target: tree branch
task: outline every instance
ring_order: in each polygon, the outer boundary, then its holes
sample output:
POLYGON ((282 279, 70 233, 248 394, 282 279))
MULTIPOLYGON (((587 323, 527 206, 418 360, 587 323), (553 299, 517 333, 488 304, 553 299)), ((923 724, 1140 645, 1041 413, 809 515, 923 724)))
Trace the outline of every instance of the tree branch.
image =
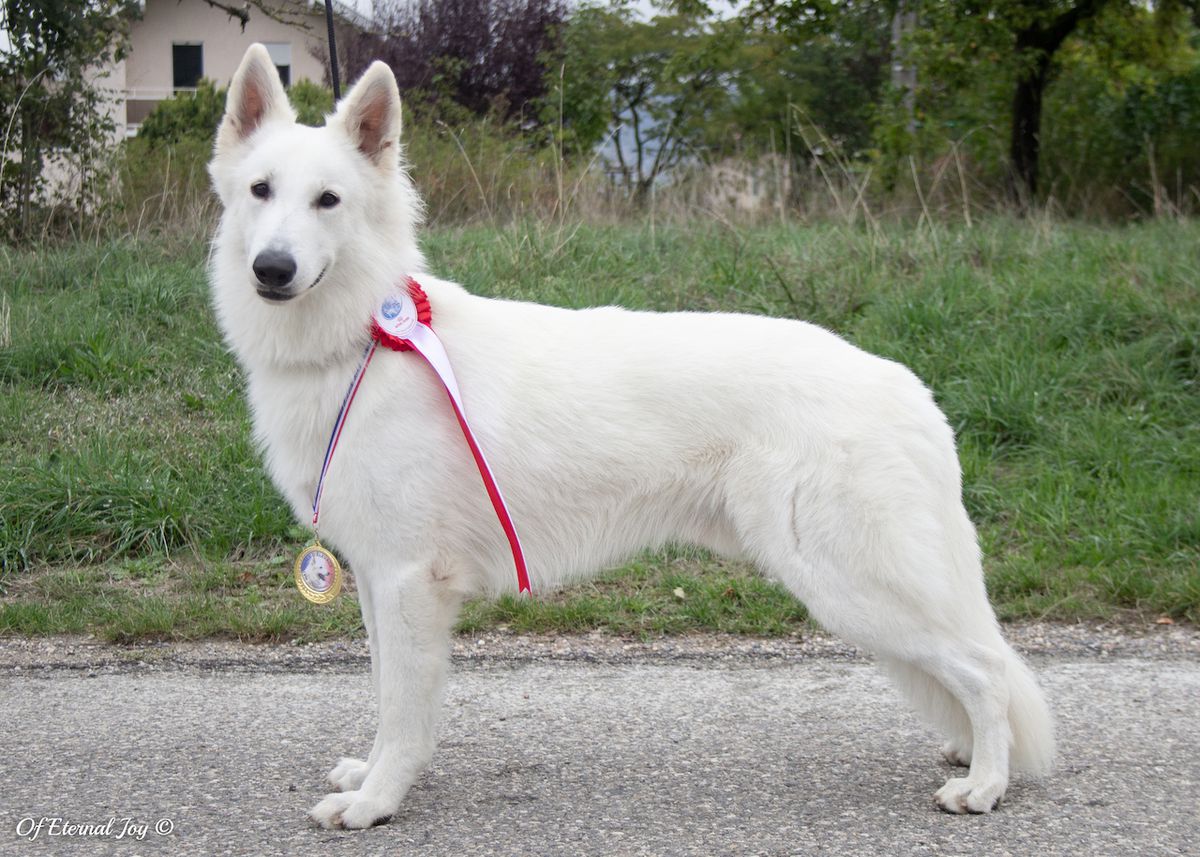
POLYGON ((1043 51, 1048 55, 1054 53, 1081 22, 1094 16, 1107 4, 1109 0, 1084 0, 1062 13, 1046 26, 1033 26, 1017 32, 1017 49, 1034 48, 1043 51))
POLYGON ((251 10, 255 9, 269 19, 292 26, 304 29, 309 29, 308 16, 302 13, 286 11, 282 7, 272 5, 266 0, 244 0, 239 5, 221 0, 201 0, 210 7, 225 12, 230 18, 237 19, 243 32, 251 16, 251 10))
POLYGON ((231 18, 239 19, 242 32, 249 21, 250 17, 248 2, 239 7, 235 6, 215 0, 202 0, 210 7, 225 12, 231 18))
POLYGON ((636 158, 637 181, 640 183, 644 181, 643 164, 643 156, 644 144, 641 133, 640 124, 640 118, 638 112, 637 107, 630 105, 629 109, 632 119, 632 130, 635 148, 636 158))

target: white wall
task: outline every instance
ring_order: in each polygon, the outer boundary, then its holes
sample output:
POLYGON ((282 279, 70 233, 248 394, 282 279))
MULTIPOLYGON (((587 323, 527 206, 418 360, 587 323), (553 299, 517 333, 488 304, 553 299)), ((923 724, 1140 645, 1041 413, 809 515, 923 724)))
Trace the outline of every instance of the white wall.
POLYGON ((323 14, 319 9, 311 9, 305 1, 279 5, 292 20, 299 17, 308 29, 273 20, 252 5, 249 9, 250 19, 243 31, 239 20, 198 0, 145 0, 142 18, 133 22, 129 55, 125 62, 125 80, 130 99, 159 99, 171 96, 173 82, 172 43, 201 43, 203 47, 203 76, 222 86, 227 86, 247 47, 254 42, 291 43, 291 81, 306 79, 323 82, 324 66, 313 54, 313 49, 324 45, 325 29, 323 14))

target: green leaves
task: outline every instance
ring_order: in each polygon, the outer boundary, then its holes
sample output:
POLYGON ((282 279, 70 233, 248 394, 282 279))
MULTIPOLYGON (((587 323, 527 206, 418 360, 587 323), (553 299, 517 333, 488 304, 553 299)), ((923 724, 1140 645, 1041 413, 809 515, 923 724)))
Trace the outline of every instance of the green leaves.
POLYGON ((124 53, 124 19, 135 7, 134 0, 5 0, 4 21, 10 49, 0 53, 0 127, 4 128, 0 175, 0 239, 27 239, 61 223, 62 216, 94 211, 103 205, 102 184, 94 179, 104 172, 103 158, 115 126, 104 107, 103 80, 95 74, 124 53), (53 180, 53 173, 44 167, 51 160, 77 172, 82 179, 75 185, 53 180))
POLYGON ((224 112, 226 90, 216 88, 211 79, 200 79, 195 92, 178 91, 170 98, 159 102, 140 125, 138 129, 138 138, 151 146, 178 143, 186 139, 209 141, 213 139, 224 112))
MULTIPOLYGON (((197 140, 209 143, 213 138, 225 110, 226 88, 217 88, 211 80, 201 78, 194 92, 181 91, 158 103, 138 128, 138 139, 151 146, 180 143, 187 140, 197 140)), ((332 90, 308 80, 300 80, 288 89, 289 99, 296 111, 298 122, 309 125, 322 125, 325 116, 333 110, 332 90)))

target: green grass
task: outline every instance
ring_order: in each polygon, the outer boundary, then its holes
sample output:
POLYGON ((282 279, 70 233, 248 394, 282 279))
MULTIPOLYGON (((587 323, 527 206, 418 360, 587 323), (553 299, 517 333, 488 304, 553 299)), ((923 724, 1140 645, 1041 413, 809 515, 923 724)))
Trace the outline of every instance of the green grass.
MULTIPOLYGON (((1001 616, 1069 619, 1159 613, 1200 621, 1200 225, 1165 221, 1121 228, 996 220, 975 227, 887 228, 878 233, 832 226, 763 226, 737 231, 709 224, 559 228, 546 224, 436 231, 426 239, 433 268, 483 293, 575 306, 613 303, 655 309, 732 310, 807 318, 910 366, 929 383, 959 435, 967 505, 980 529, 990 590, 1001 616)), ((322 637, 361 631, 352 597, 325 608, 307 606, 288 587, 286 561, 301 535, 265 476, 249 437, 240 373, 220 343, 205 296, 203 244, 174 241, 0 252, 0 634, 92 630, 114 639, 232 635, 250 638, 322 637)), ((602 578, 540 599, 468 604, 461 627, 671 633, 707 629, 766 634, 793 633, 806 621, 794 602, 744 568, 685 549, 647 556, 602 578)))

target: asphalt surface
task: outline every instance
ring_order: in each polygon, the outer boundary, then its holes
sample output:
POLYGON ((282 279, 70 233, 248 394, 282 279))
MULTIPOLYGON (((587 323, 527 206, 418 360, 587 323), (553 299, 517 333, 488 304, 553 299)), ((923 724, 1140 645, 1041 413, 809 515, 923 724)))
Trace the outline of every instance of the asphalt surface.
POLYGON ((1067 655, 1035 654, 1031 657, 1059 719, 1060 765, 1053 777, 1039 782, 1016 777, 1000 810, 987 817, 953 817, 935 810, 931 795, 954 770, 939 758, 936 740, 907 710, 873 666, 846 648, 713 640, 647 649, 611 643, 534 646, 460 643, 450 678, 435 761, 389 825, 354 833, 322 831, 304 815, 326 792, 322 777, 341 755, 366 755, 373 732, 368 676, 361 645, 292 658, 284 647, 216 654, 77 651, 42 653, 0 642, 0 855, 74 854, 787 855, 970 854, 975 855, 1200 854, 1200 649, 1193 633, 1176 646, 1076 647, 1067 655), (63 825, 106 825, 108 831, 64 833, 63 825))

